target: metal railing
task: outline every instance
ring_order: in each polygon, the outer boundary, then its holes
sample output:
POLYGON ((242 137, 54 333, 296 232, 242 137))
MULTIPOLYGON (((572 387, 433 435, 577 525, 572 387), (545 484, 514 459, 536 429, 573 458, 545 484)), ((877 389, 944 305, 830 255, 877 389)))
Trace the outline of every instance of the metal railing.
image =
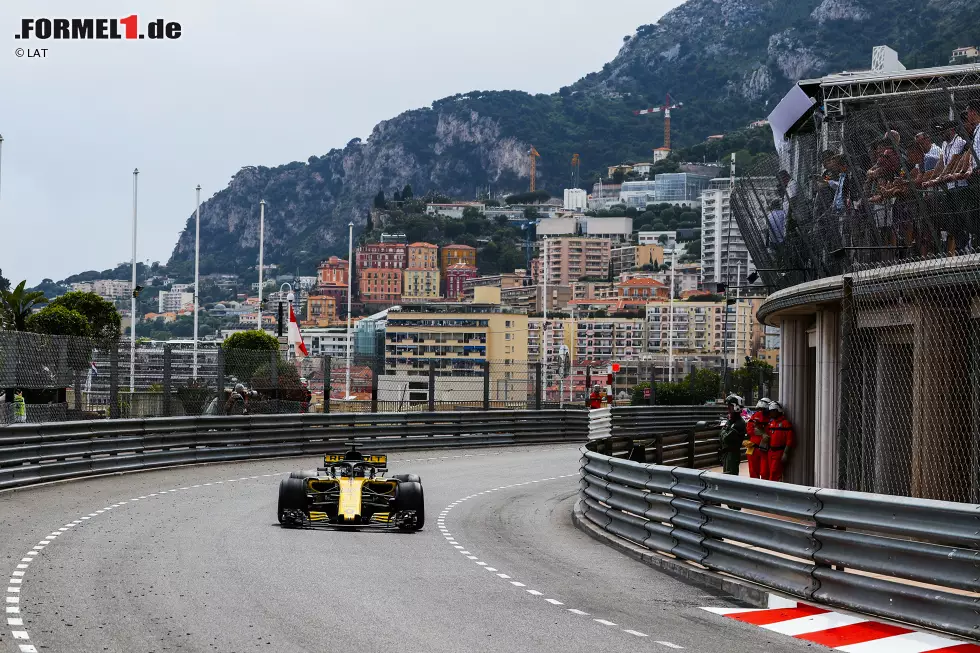
POLYGON ((495 411, 487 414, 465 413, 302 414, 219 417, 188 417, 14 425, 0 428, 0 489, 101 474, 135 471, 176 465, 317 454, 342 451, 351 439, 364 449, 385 451, 452 446, 509 445, 585 441, 589 416, 582 410, 546 410, 542 411, 495 411))
POLYGON ((591 441, 582 448, 580 505, 585 518, 601 529, 633 543, 718 572, 722 572, 792 596, 980 640, 980 505, 957 503, 815 488, 765 481, 692 469, 717 465, 717 454, 699 453, 698 437, 686 437, 687 446, 696 453, 677 467, 683 456, 665 445, 681 433, 639 442, 623 438, 591 441))

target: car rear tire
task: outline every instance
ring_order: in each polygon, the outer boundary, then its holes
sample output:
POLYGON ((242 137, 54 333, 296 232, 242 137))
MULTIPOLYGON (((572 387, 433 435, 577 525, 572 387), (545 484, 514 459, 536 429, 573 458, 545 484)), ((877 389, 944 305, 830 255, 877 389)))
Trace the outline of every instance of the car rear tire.
POLYGON ((291 472, 289 478, 299 479, 314 478, 318 476, 318 470, 301 470, 297 471, 291 472))
POLYGON ((278 518, 281 525, 286 523, 285 511, 290 510, 297 510, 305 512, 307 508, 307 498, 305 484, 302 479, 290 477, 281 481, 279 490, 278 509, 278 518))
POLYGON ((398 526, 400 530, 411 531, 419 531, 424 525, 425 518, 424 505, 424 496, 421 483, 416 481, 401 481, 397 487, 396 504, 396 512, 410 511, 414 511, 416 517, 415 522, 411 525, 398 526))
POLYGON ((401 482, 408 482, 421 483, 421 480, 419 476, 414 474, 400 474, 391 476, 392 479, 401 482))

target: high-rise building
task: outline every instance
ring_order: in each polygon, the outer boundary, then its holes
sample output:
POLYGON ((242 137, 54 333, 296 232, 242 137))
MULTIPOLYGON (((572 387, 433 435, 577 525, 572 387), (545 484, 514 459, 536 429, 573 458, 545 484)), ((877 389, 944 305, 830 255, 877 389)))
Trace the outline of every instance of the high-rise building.
POLYGON ((713 180, 702 196, 702 223, 701 227, 702 247, 702 270, 704 283, 723 283, 727 285, 749 285, 746 277, 756 270, 737 223, 731 211, 731 200, 730 179, 720 178, 713 180), (741 277, 737 275, 741 264, 741 277))
POLYGON ((571 211, 584 212, 587 207, 587 201, 588 197, 587 192, 583 189, 573 188, 571 189, 564 189, 563 198, 563 209, 571 211))
MULTIPOLYGON (((547 256, 549 269, 548 284, 567 286, 586 277, 596 280, 607 279, 609 274, 611 253, 611 244, 608 238, 559 237, 547 239, 547 256)), ((545 241, 539 241, 539 260, 543 258, 545 241)))

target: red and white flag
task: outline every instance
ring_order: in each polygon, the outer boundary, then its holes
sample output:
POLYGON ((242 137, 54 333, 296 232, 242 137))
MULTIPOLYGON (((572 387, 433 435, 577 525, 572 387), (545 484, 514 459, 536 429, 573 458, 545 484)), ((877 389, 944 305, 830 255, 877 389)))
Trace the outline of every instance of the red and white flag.
POLYGON ((296 317, 291 304, 290 303, 289 310, 290 312, 288 330, 288 342, 295 345, 295 352, 302 352, 303 356, 308 356, 308 352, 302 337, 299 327, 298 321, 296 317))

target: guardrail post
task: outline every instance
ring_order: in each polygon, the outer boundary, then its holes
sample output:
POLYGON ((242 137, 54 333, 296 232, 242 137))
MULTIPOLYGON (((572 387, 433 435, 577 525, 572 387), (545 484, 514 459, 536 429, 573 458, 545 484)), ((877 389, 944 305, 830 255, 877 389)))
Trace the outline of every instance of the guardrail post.
POLYGON ((223 394, 225 382, 225 350, 219 347, 216 355, 215 386, 215 390, 217 398, 218 406, 223 406, 224 399, 223 394))
POLYGON ((172 377, 172 345, 168 344, 164 346, 163 357, 163 412, 164 416, 169 417, 172 415, 171 410, 172 377))
POLYGON ((696 441, 696 430, 692 428, 688 433, 687 467, 690 469, 695 469, 696 441))
MULTIPOLYGON (((650 392, 649 405, 653 407, 656 403, 656 369, 655 365, 651 364, 650 379, 650 392)), ((657 464, 662 464, 658 462, 657 464)))
POLYGON ((119 418, 120 414, 118 393, 119 387, 119 350, 118 352, 119 343, 113 343, 110 347, 109 355, 110 359, 109 372, 109 417, 112 419, 119 418))
POLYGON ((663 465, 663 459, 664 461, 663 452, 663 438, 662 434, 656 435, 655 450, 655 464, 659 465, 663 465))
POLYGON ((541 410, 542 380, 542 365, 540 361, 534 363, 535 377, 535 410, 541 410))
POLYGON ((483 365, 483 410, 487 412, 490 408, 490 360, 484 360, 483 365))
POLYGON ((273 411, 275 413, 280 413, 279 396, 279 368, 278 364, 279 360, 279 352, 277 351, 270 351, 270 379, 274 394, 275 404, 273 411))
POLYGON ((436 390, 435 361, 433 358, 429 363, 428 386, 428 412, 435 412, 435 394, 436 390))
POLYGON ((332 386, 332 357, 328 355, 322 359, 323 391, 323 413, 330 413, 330 401, 332 386))
POLYGON ((379 377, 381 370, 380 357, 375 357, 372 367, 371 392, 371 413, 378 413, 378 395, 379 377))
POLYGON ((590 397, 592 384, 591 381, 591 365, 586 365, 585 382, 585 391, 584 393, 585 397, 584 401, 586 410, 590 408, 590 397))

